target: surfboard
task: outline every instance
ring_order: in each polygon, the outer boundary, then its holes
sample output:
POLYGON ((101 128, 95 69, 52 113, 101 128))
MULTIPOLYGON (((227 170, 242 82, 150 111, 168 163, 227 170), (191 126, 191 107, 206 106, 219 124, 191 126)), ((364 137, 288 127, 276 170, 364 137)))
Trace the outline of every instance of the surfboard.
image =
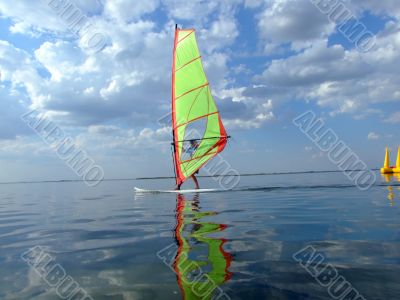
POLYGON ((221 192, 227 191, 229 190, 217 189, 198 189, 178 190, 153 190, 143 189, 135 187, 134 189, 136 193, 173 193, 177 194, 196 193, 202 193, 221 192))

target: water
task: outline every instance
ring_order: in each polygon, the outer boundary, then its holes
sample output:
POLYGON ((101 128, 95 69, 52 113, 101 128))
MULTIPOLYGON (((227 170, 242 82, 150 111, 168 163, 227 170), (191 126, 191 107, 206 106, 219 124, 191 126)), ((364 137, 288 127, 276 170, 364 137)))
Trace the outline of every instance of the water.
MULTIPOLYGON (((205 300, 217 295, 224 299, 330 299, 329 286, 323 287, 293 258, 293 254, 308 246, 313 246, 325 259, 319 269, 331 264, 338 276, 342 276, 366 299, 400 299, 400 177, 383 178, 378 174, 378 182, 368 191, 359 191, 340 173, 304 174, 243 177, 239 186, 240 191, 180 196, 172 194, 133 194, 133 187, 152 188, 169 188, 173 183, 168 180, 120 181, 103 182, 97 188, 89 188, 81 182, 23 184, 0 184, 0 299, 62 299, 57 296, 57 277, 52 288, 21 258, 21 254, 33 247, 38 246, 53 259, 48 268, 58 264, 94 299, 198 299, 201 294, 205 300)), ((200 178, 202 188, 218 186, 212 179, 200 178)))

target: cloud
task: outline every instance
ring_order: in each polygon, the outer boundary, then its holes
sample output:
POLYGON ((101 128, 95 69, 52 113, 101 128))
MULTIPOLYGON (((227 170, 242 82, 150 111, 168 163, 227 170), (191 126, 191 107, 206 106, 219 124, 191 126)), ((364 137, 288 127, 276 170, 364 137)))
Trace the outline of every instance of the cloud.
POLYGON ((152 12, 158 8, 159 2, 158 0, 149 0, 137 2, 134 2, 130 0, 116 0, 112 1, 106 1, 104 7, 104 14, 118 21, 130 22, 139 19, 144 15, 152 12))
POLYGON ((128 129, 113 125, 93 125, 77 136, 76 140, 80 147, 87 149, 93 153, 100 153, 110 155, 132 155, 132 153, 137 153, 150 149, 160 151, 161 148, 164 152, 170 149, 171 131, 171 127, 163 127, 158 129, 144 128, 139 131, 128 129))
POLYGON ((35 61, 31 55, 25 51, 17 48, 13 45, 7 41, 0 40, 0 59, 1 77, 1 81, 6 82, 11 82, 13 87, 17 87, 23 85, 28 91, 32 92, 36 89, 34 87, 40 83, 40 77, 38 71, 39 65, 35 61))
POLYGON ((51 9, 44 1, 37 1, 35 2, 27 0, 23 0, 16 2, 4 1, 0 1, 0 14, 11 19, 14 23, 13 27, 15 33, 15 30, 20 33, 28 33, 32 30, 41 32, 48 31, 53 31, 57 32, 65 30, 65 26, 62 21, 51 9))
POLYGON ((400 8, 398 4, 398 1, 394 0, 383 0, 378 2, 374 0, 353 0, 348 4, 351 5, 353 10, 358 11, 368 10, 373 13, 376 14, 392 15, 398 18, 400 17, 400 8))
POLYGON ((144 15, 152 12, 156 10, 159 5, 159 0, 134 1, 130 0, 115 0, 113 1, 106 1, 104 8, 104 14, 109 17, 114 19, 117 21, 129 22, 134 21, 140 19, 144 15))
POLYGON ((210 15, 218 10, 220 4, 226 1, 207 1, 195 0, 191 1, 173 0, 163 0, 163 5, 167 8, 168 14, 171 18, 174 18, 182 20, 189 20, 194 21, 197 23, 207 22, 210 15))
POLYGON ((394 124, 400 123, 400 111, 393 113, 384 121, 386 122, 394 124))
POLYGON ((30 130, 22 121, 20 116, 28 109, 30 102, 26 92, 31 93, 32 97, 38 97, 37 88, 40 84, 40 77, 36 68, 34 59, 25 51, 18 49, 8 42, 0 40, 0 71, 1 69, 0 86, 1 114, 0 121, 0 139, 13 139, 20 135, 31 134, 30 130))
POLYGON ((228 130, 239 129, 250 129, 259 128, 263 126, 264 124, 275 120, 275 116, 273 110, 273 101, 270 99, 264 101, 257 99, 247 99, 240 101, 233 101, 229 98, 219 102, 223 105, 220 106, 223 112, 224 122, 228 130))
POLYGON ((39 63, 43 65, 52 76, 51 80, 56 82, 60 82, 64 79, 69 80, 76 76, 78 74, 84 71, 82 66, 86 58, 84 54, 78 47, 72 43, 64 41, 59 40, 55 42, 44 42, 35 52, 35 57, 39 63))
POLYGON ((344 80, 365 75, 364 71, 368 70, 369 66, 361 60, 354 60, 351 54, 345 51, 342 46, 336 45, 331 47, 327 47, 327 41, 314 42, 312 46, 300 54, 292 56, 288 58, 273 60, 261 76, 256 79, 274 86, 299 86, 304 87, 310 85, 344 80))
POLYGON ((235 18, 228 15, 222 15, 216 20, 210 23, 210 29, 203 29, 199 31, 200 42, 205 53, 211 53, 215 50, 220 50, 232 44, 239 34, 235 18))
MULTIPOLYGON (((5 79, 26 88, 27 96, 32 102, 32 106, 46 112, 64 126, 93 126, 109 122, 123 122, 133 128, 143 128, 170 109, 170 74, 173 28, 169 23, 164 24, 164 28, 145 16, 163 7, 169 16, 184 20, 192 20, 200 26, 197 33, 206 71, 213 91, 217 96, 233 82, 232 75, 228 66, 230 58, 227 50, 239 35, 238 25, 234 15, 242 1, 222 1, 215 3, 200 1, 187 2, 172 0, 157 1, 153 0, 140 3, 124 0, 105 3, 103 7, 98 6, 100 2, 90 4, 80 1, 75 2, 89 17, 90 22, 94 22, 97 30, 111 39, 103 51, 93 55, 85 52, 80 46, 79 40, 71 37, 65 25, 49 7, 41 7, 48 19, 55 21, 49 24, 33 18, 31 2, 22 1, 18 6, 17 11, 12 11, 8 5, 3 4, 2 13, 16 22, 22 15, 27 15, 25 27, 21 27, 21 33, 29 28, 37 30, 43 34, 47 31, 57 32, 56 39, 44 42, 35 52, 33 56, 24 53, 25 58, 17 58, 5 72, 5 79), (12 70, 20 61, 28 61, 30 68, 24 71, 23 76, 11 78, 12 70), (40 77, 41 69, 45 70, 49 76, 40 77)), ((272 110, 264 107, 267 100, 263 97, 248 100, 239 104, 234 102, 234 98, 224 99, 223 104, 232 111, 239 107, 246 109, 247 121, 227 112, 231 117, 231 124, 242 127, 258 127, 274 117, 272 110)))
POLYGON ((301 48, 312 43, 312 41, 327 37, 334 29, 334 25, 329 22, 328 18, 317 10, 309 0, 276 0, 267 2, 263 11, 258 17, 258 26, 261 37, 266 43, 263 49, 274 48, 278 45, 285 43, 290 43, 295 48, 301 48))
POLYGON ((377 133, 371 132, 368 134, 368 140, 376 140, 380 138, 380 137, 377 133))
POLYGON ((306 152, 311 152, 313 149, 313 147, 309 146, 305 146, 304 149, 306 152))
POLYGON ((31 133, 29 128, 25 125, 21 119, 21 115, 25 113, 25 109, 26 105, 23 102, 27 101, 23 95, 17 90, 10 90, 4 85, 0 84, 0 94, 1 104, 0 131, 0 139, 15 139, 19 135, 25 135, 31 133))
MULTIPOLYGON (((14 162, 18 160, 25 161, 29 161, 33 159, 43 158, 47 159, 50 157, 55 157, 55 151, 51 148, 46 145, 41 139, 37 139, 34 137, 26 135, 18 135, 12 139, 0 139, 0 155, 1 159, 7 160, 8 159, 14 162)), ((32 129, 27 127, 29 131, 32 129)))
POLYGON ((400 27, 389 22, 385 28, 377 37, 376 47, 368 53, 360 53, 355 49, 347 50, 341 45, 328 46, 327 40, 316 41, 303 51, 287 58, 273 59, 261 75, 256 76, 255 80, 272 89, 284 99, 303 99, 309 101, 315 101, 320 107, 328 109, 332 116, 345 113, 354 115, 359 118, 374 114, 382 115, 374 106, 379 103, 400 101, 400 93, 398 88, 400 80, 395 70, 400 68, 400 27))
POLYGON ((150 22, 140 22, 124 25, 104 23, 100 27, 108 34, 112 34, 113 40, 111 45, 98 54, 89 56, 76 46, 73 41, 65 41, 45 42, 35 52, 35 58, 51 75, 50 79, 43 78, 38 86, 42 87, 41 91, 35 90, 42 97, 35 97, 30 93, 34 106, 45 110, 65 112, 64 119, 76 124, 93 124, 119 118, 129 119, 136 121, 138 125, 148 121, 159 110, 163 103, 168 104, 170 79, 167 75, 170 71, 170 53, 168 49, 172 48, 172 40, 168 38, 170 34, 164 31, 157 33, 152 31, 155 25, 150 22), (161 49, 160 44, 170 45, 161 49))
POLYGON ((325 158, 325 153, 320 151, 319 152, 312 155, 311 158, 314 160, 318 160, 322 158, 325 158))
POLYGON ((244 6, 247 8, 257 8, 263 4, 263 0, 245 0, 244 2, 244 6))
MULTIPOLYGON (((170 151, 171 129, 169 126, 156 129, 144 128, 140 130, 136 130, 112 125, 93 125, 85 129, 79 129, 75 128, 73 138, 74 144, 83 149, 92 155, 100 157, 109 157, 130 156, 134 154, 139 155, 147 151, 162 152, 170 151)), ((43 141, 32 136, 18 136, 13 139, 4 140, 0 139, 0 153, 2 157, 13 157, 17 156, 26 157, 36 157, 47 156, 55 157, 55 151, 43 141)), ((60 126, 63 130, 65 128, 60 126)))
MULTIPOLYGON (((32 102, 32 106, 50 112, 64 125, 82 126, 93 125, 111 121, 125 122, 134 127, 141 127, 154 123, 156 118, 164 114, 170 107, 170 70, 173 35, 171 23, 165 24, 165 30, 153 21, 145 20, 146 15, 160 8, 160 1, 148 1, 141 3, 122 0, 104 4, 103 10, 99 10, 96 5, 89 7, 78 1, 76 5, 87 12, 91 12, 90 22, 95 22, 95 29, 111 39, 103 51, 93 55, 86 52, 79 46, 81 41, 70 38, 70 33, 66 33, 64 37, 58 33, 55 40, 44 42, 34 53, 33 57, 28 55, 30 76, 24 71, 25 76, 18 80, 11 78, 5 69, 6 79, 27 88, 27 96, 32 102), (32 80, 33 74, 41 69, 45 69, 51 78, 37 76, 32 80), (102 13, 101 19, 97 14, 102 13)), ((190 4, 179 1, 162 1, 162 5, 167 8, 167 13, 172 16, 197 19, 198 11, 202 11, 202 18, 198 21, 205 24, 198 31, 199 45, 204 51, 204 63, 213 91, 223 90, 229 82, 228 55, 223 51, 230 46, 239 34, 236 20, 232 15, 240 1, 222 1, 217 4, 195 1, 190 4), (209 22, 205 21, 207 15, 215 14, 209 22)), ((24 2, 19 5, 19 14, 12 14, 8 6, 4 6, 4 14, 13 19, 17 19, 31 8, 31 3, 24 2)), ((51 26, 31 21, 30 27, 59 31, 60 27, 51 26)), ((16 62, 10 64, 10 74, 18 63, 27 59, 18 58, 16 62)), ((48 14, 55 13, 45 7, 48 14)))

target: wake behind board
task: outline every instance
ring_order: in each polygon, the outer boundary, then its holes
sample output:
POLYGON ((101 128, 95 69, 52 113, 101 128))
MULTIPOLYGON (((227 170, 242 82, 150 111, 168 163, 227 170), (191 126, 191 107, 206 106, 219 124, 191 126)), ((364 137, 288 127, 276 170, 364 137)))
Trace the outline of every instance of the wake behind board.
POLYGON ((134 189, 136 193, 174 193, 178 194, 193 193, 203 193, 218 192, 222 192, 227 190, 219 189, 200 189, 180 190, 153 190, 143 189, 135 187, 134 189))

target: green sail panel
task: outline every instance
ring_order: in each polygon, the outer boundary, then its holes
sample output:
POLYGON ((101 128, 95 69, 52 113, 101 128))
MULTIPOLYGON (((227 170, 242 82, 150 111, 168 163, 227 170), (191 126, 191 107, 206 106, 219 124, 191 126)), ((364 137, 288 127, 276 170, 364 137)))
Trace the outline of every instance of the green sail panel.
POLYGON ((227 135, 224 127, 217 107, 213 98, 203 66, 195 35, 194 29, 186 30, 176 29, 175 34, 173 58, 172 79, 172 121, 174 141, 174 158, 177 184, 181 184, 201 168, 207 162, 224 149, 227 141, 227 135))

